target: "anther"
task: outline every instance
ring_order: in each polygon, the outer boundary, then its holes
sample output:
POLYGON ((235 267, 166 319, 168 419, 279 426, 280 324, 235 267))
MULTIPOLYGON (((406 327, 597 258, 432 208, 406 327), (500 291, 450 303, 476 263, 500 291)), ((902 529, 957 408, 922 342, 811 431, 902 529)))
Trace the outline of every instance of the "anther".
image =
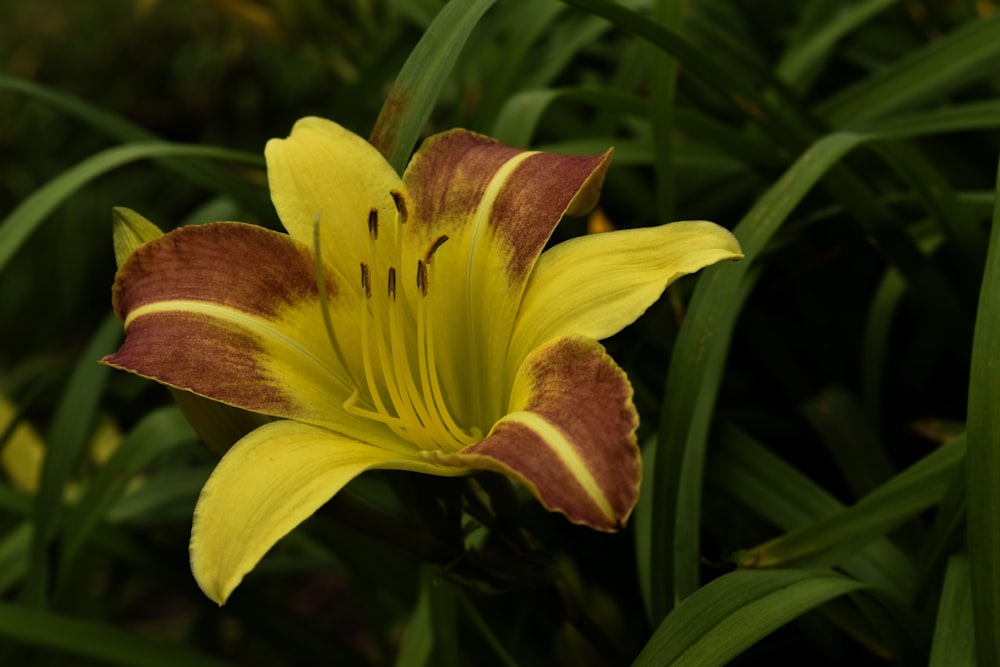
POLYGON ((376 208, 371 208, 368 215, 368 227, 370 236, 373 240, 377 240, 378 236, 378 212, 376 208))
POLYGON ((423 260, 425 264, 430 264, 433 256, 440 246, 447 241, 449 237, 446 235, 441 235, 434 240, 434 241, 426 252, 423 260))
POLYGON ((388 294, 389 298, 395 301, 396 293, 396 271, 394 267, 390 267, 388 271, 388 294))
POLYGON ((407 212, 406 203, 402 193, 391 189, 390 194, 393 200, 399 216, 399 224, 405 224, 407 217, 407 212))
POLYGON ((372 293, 369 275, 369 268, 366 262, 360 262, 361 272, 361 284, 367 299, 371 299, 372 293))
POLYGON ((428 285, 427 266, 422 260, 418 260, 417 273, 416 281, 418 289, 423 297, 426 297, 428 292, 428 285))

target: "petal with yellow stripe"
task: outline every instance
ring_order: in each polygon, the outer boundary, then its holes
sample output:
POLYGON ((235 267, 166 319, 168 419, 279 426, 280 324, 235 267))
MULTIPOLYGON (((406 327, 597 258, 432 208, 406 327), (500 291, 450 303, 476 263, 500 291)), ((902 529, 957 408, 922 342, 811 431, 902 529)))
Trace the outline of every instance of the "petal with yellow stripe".
POLYGON ((500 376, 522 290, 541 251, 563 215, 585 214, 594 204, 610 160, 611 151, 594 158, 522 151, 461 129, 430 137, 413 157, 403 177, 407 196, 408 220, 404 234, 404 266, 412 266, 442 237, 449 239, 435 250, 431 266, 429 310, 434 321, 449 324, 437 330, 439 348, 455 351, 440 359, 439 370, 446 393, 455 397, 457 418, 467 423, 490 423, 501 415, 505 401, 503 383, 486 381, 500 376))
MULTIPOLYGON (((359 334, 350 326, 339 326, 334 347, 324 321, 312 250, 288 236, 243 223, 218 223, 182 228, 139 247, 119 271, 113 292, 116 311, 125 323, 126 340, 118 351, 102 360, 108 364, 211 399, 256 412, 302 421, 403 450, 411 448, 380 424, 348 414, 342 407, 354 389, 347 360, 358 358, 359 334)), ((334 319, 348 323, 360 307, 353 291, 343 289, 327 266, 325 273, 327 306, 334 319)))
POLYGON ((632 388, 625 375, 596 340, 582 337, 568 337, 554 340, 534 351, 524 362, 515 381, 509 413, 496 423, 487 438, 452 455, 441 456, 442 463, 496 471, 512 477, 531 491, 546 508, 564 513, 572 522, 611 532, 623 526, 637 501, 642 467, 635 432, 639 420, 632 402, 632 388))

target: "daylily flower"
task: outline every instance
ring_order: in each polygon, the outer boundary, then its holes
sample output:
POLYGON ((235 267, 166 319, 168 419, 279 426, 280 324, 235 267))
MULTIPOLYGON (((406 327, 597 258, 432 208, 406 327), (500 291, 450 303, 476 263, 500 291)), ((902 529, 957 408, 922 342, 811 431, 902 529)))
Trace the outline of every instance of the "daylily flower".
POLYGON ((287 139, 270 141, 265 150, 271 196, 287 235, 232 221, 182 228, 139 246, 118 271, 113 303, 126 328, 126 342, 105 363, 229 405, 279 418, 248 433, 225 454, 202 491, 195 512, 190 548, 193 574, 204 592, 220 605, 267 551, 353 478, 369 468, 395 469, 450 476, 486 469, 518 481, 548 509, 562 512, 573 522, 609 532, 622 526, 636 502, 641 471, 632 390, 624 373, 597 343, 637 319, 675 278, 721 260, 741 257, 739 244, 727 230, 708 222, 686 222, 577 238, 542 251, 561 216, 585 214, 594 204, 612 153, 582 157, 522 151, 458 129, 426 139, 401 179, 376 149, 360 137, 325 119, 300 119, 287 139))

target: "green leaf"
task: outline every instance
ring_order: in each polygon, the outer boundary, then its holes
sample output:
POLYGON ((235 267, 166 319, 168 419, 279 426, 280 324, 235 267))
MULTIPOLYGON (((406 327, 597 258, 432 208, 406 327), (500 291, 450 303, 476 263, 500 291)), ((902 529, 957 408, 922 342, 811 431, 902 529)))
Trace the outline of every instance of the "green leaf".
POLYGON ((28 609, 0 601, 0 635, 16 643, 67 653, 78 657, 126 667, 175 667, 180 664, 189 667, 221 667, 227 663, 179 645, 156 641, 118 629, 110 625, 43 611, 28 609))
POLYGON ((996 72, 996 62, 1000 54, 1000 18, 995 17, 988 19, 973 19, 963 26, 930 42, 927 46, 910 53, 891 66, 881 70, 857 84, 844 90, 818 108, 818 112, 827 118, 832 126, 841 127, 849 123, 885 116, 894 111, 909 108, 934 98, 939 98, 972 82, 994 76, 996 72))
MULTIPOLYGON (((943 250, 949 254, 953 264, 959 268, 961 280, 955 282, 963 288, 963 293, 973 293, 978 286, 985 260, 986 236, 980 227, 979 222, 958 205, 956 194, 944 174, 912 142, 881 142, 875 146, 877 150, 910 187, 910 191, 916 194, 931 220, 935 222, 948 241, 943 250)), ((999 125, 1000 119, 994 119, 999 125)))
MULTIPOLYGON (((655 173, 656 185, 654 189, 657 199, 657 218, 661 220, 673 220, 676 203, 675 165, 674 160, 675 108, 679 63, 677 59, 655 48, 651 56, 650 118, 652 129, 655 158, 655 173)), ((654 21, 682 35, 684 0, 657 0, 654 4, 654 21)))
POLYGON ((774 81, 769 72, 762 69, 754 69, 753 76, 748 76, 742 71, 749 63, 742 61, 725 61, 687 41, 677 32, 621 4, 607 0, 562 0, 568 4, 605 18, 617 27, 642 39, 677 60, 685 72, 695 76, 718 92, 742 114, 767 130, 770 136, 778 145, 798 149, 808 142, 810 133, 805 129, 801 118, 786 112, 785 107, 763 94, 761 89, 767 89, 779 96, 782 91, 773 85, 774 81))
POLYGON ((12 585, 21 580, 27 570, 31 540, 32 527, 29 522, 22 522, 13 529, 9 529, 0 541, 0 594, 5 593, 12 585))
POLYGON ((457 589, 455 593, 462 612, 462 618, 468 622, 478 633, 482 639, 491 650, 498 663, 508 667, 517 667, 517 663, 497 637, 490 625, 483 617, 468 596, 461 589, 457 589))
POLYGON ((973 602, 978 662, 982 665, 1000 664, 1000 574, 1000 447, 1000 168, 998 168, 996 199, 985 272, 980 293, 973 344, 968 403, 968 455, 967 470, 969 562, 973 589, 973 602))
MULTIPOLYGON (((724 493, 731 495, 743 505, 784 531, 797 529, 843 511, 845 506, 833 496, 775 454, 736 428, 726 427, 720 435, 720 446, 714 454, 708 473, 709 479, 724 493)), ((906 554, 885 538, 879 538, 862 547, 842 564, 843 571, 860 581, 891 593, 900 600, 911 599, 914 590, 915 565, 906 554)))
POLYGON ((396 662, 396 667, 457 667, 459 663, 458 653, 457 610, 456 594, 449 584, 438 580, 434 568, 425 565, 422 572, 422 584, 419 599, 407 626, 396 662))
POLYGON ((848 508, 761 545, 740 552, 736 558, 741 566, 758 568, 795 566, 808 567, 835 565, 909 518, 937 504, 943 495, 956 469, 963 464, 966 451, 965 437, 960 437, 932 452, 848 508))
POLYGON ((196 442, 196 436, 178 408, 171 406, 151 412, 130 431, 110 458, 88 482, 85 492, 66 513, 62 551, 62 564, 64 568, 70 564, 96 524, 104 518, 105 514, 123 492, 127 484, 156 457, 182 444, 196 442))
POLYGON ((186 468, 173 467, 158 471, 137 488, 122 495, 106 513, 105 518, 109 523, 152 523, 176 516, 190 518, 200 491, 209 477, 211 471, 210 467, 186 468))
POLYGON ((834 9, 833 16, 829 16, 818 22, 815 29, 803 39, 792 41, 776 67, 776 75, 782 80, 798 90, 805 89, 805 81, 816 73, 838 42, 861 25, 900 0, 869 0, 855 3, 827 2, 825 7, 834 9))
POLYGON ((34 192, 11 212, 0 224, 0 272, 32 232, 36 230, 50 213, 80 188, 107 172, 134 161, 156 157, 181 156, 211 158, 260 165, 262 159, 256 155, 208 146, 159 143, 126 144, 107 149, 90 157, 64 172, 34 192))
POLYGON ((465 43, 478 21, 495 0, 451 0, 441 11, 425 32, 409 56, 391 88, 371 134, 371 143, 377 147, 398 172, 402 172, 465 43))
POLYGON ((682 599, 698 588, 701 498, 705 446, 714 405, 736 317, 748 286, 748 271, 764 246, 799 202, 825 173, 845 154, 866 139, 866 135, 839 133, 822 138, 794 164, 763 196, 734 230, 746 254, 743 261, 709 268, 701 273, 671 358, 660 421, 659 438, 653 487, 645 492, 653 494, 653 525, 658 527, 651 540, 652 596, 655 622, 682 599))
MULTIPOLYGON (((15 92, 41 102, 82 121, 91 127, 120 142, 162 142, 161 138, 123 117, 79 99, 31 82, 0 74, 0 89, 15 92)), ((159 163, 190 180, 214 191, 225 194, 256 209, 265 206, 267 202, 266 192, 223 170, 217 165, 197 159, 191 160, 179 160, 168 155, 151 157, 159 163)), ((263 158, 259 155, 252 165, 263 166, 263 158)))
POLYGON ((949 561, 939 604, 929 665, 931 667, 973 667, 976 663, 973 614, 972 605, 972 589, 969 574, 969 565, 967 555, 953 555, 949 561))
POLYGON ((988 100, 893 115, 889 117, 867 118, 849 124, 852 131, 875 134, 885 140, 908 138, 920 136, 996 128, 1000 125, 1000 101, 988 100))
POLYGON ((638 97, 624 93, 591 87, 572 87, 568 88, 541 89, 524 91, 509 97, 503 105, 489 134, 506 145, 525 148, 530 146, 539 121, 546 110, 556 101, 575 102, 589 105, 602 110, 638 115, 647 115, 649 103, 638 97))
POLYGON ((546 88, 578 53, 580 46, 592 43, 594 35, 585 34, 586 41, 581 42, 580 33, 585 31, 585 26, 574 26, 573 34, 566 34, 566 25, 555 25, 556 18, 565 13, 565 6, 554 0, 505 0, 492 11, 488 22, 483 23, 476 39, 469 44, 469 60, 463 59, 464 75, 474 81, 489 81, 489 85, 482 86, 472 127, 486 127, 494 124, 506 100, 515 95, 516 91, 546 88), (542 39, 560 29, 560 39, 542 39))
MULTIPOLYGON (((672 355, 660 419, 660 442, 652 488, 645 491, 654 495, 652 524, 660 528, 652 538, 651 574, 654 621, 698 587, 700 507, 704 452, 714 404, 732 332, 750 267, 772 236, 803 197, 850 150, 880 135, 867 133, 839 132, 820 138, 760 199, 734 230, 747 257, 740 262, 715 267, 702 271, 672 355)), ((925 260, 904 247, 909 278, 915 278, 922 287, 927 283, 925 260)), ((925 131, 940 131, 943 125, 913 123, 907 127, 917 135, 925 131)), ((957 124, 968 121, 968 116, 961 114, 950 117, 957 124)), ((976 113, 977 122, 984 119, 976 113)))
POLYGON ((793 619, 833 598, 866 588, 862 583, 829 571, 793 570, 772 570, 768 571, 736 571, 726 574, 693 593, 663 620, 634 663, 632 667, 689 666, 707 667, 723 665, 759 640, 793 619))
POLYGON ((47 449, 34 509, 35 530, 32 536, 31 559, 22 596, 29 605, 39 607, 43 605, 47 591, 49 543, 54 535, 62 506, 65 486, 90 437, 103 388, 111 368, 97 363, 100 358, 113 351, 122 337, 122 325, 113 314, 109 314, 90 340, 70 378, 57 406, 46 441, 47 449))
POLYGON ((884 446, 854 398, 845 387, 837 385, 826 388, 804 404, 803 411, 806 417, 826 446, 828 451, 842 473, 854 497, 859 497, 869 492, 892 476, 894 470, 885 452, 884 446))

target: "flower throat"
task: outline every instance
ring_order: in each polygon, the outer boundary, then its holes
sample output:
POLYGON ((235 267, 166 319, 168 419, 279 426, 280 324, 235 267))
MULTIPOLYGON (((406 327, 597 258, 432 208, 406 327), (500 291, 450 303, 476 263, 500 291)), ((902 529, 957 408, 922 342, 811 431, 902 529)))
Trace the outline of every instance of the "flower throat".
POLYGON ((418 260, 414 277, 416 322, 415 335, 405 329, 405 298, 397 299, 397 292, 406 293, 397 267, 401 266, 403 229, 407 215, 406 202, 401 192, 393 190, 391 194, 395 207, 393 261, 387 270, 384 285, 379 285, 372 268, 376 265, 376 244, 391 242, 384 233, 380 242, 379 210, 371 207, 367 220, 369 244, 367 259, 360 262, 360 311, 363 379, 357 377, 353 366, 349 365, 337 341, 329 309, 323 267, 319 214, 314 217, 313 238, 316 277, 327 336, 341 364, 350 375, 355 388, 342 407, 350 413, 383 423, 396 435, 426 451, 456 451, 481 439, 483 434, 478 428, 464 429, 456 423, 448 408, 437 371, 433 319, 430 315, 428 300, 432 298, 433 256, 448 239, 446 235, 435 237, 418 260))

